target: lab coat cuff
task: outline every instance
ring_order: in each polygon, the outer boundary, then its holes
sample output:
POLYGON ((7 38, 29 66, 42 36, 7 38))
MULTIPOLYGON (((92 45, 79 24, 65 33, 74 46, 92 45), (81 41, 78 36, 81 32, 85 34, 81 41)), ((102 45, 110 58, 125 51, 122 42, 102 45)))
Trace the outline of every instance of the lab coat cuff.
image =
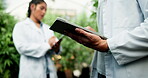
POLYGON ((47 42, 46 44, 45 42, 44 47, 47 51, 50 49, 51 49, 51 47, 47 42))
POLYGON ((108 40, 107 38, 107 42, 109 49, 109 53, 111 53, 119 65, 123 65, 125 63, 121 60, 123 60, 123 58, 121 58, 121 56, 117 53, 116 44, 114 40, 117 40, 113 38, 109 38, 108 40))
POLYGON ((107 43, 110 51, 114 50, 115 46, 114 41, 111 37, 110 39, 107 39, 107 43))

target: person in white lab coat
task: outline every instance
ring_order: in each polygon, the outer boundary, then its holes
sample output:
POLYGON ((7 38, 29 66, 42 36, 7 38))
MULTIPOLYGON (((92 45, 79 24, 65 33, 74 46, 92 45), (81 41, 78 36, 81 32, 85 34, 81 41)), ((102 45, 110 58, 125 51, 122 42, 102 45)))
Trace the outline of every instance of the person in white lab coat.
MULTIPOLYGON (((148 73, 147 75, 148 69, 148 0, 99 0, 98 17, 99 34, 104 36, 108 38, 107 39, 103 39, 100 37, 96 35, 87 32, 81 29, 75 29, 76 32, 82 36, 77 36, 71 33, 65 33, 68 35, 73 39, 82 44, 86 46, 94 49, 97 50, 94 55, 93 61, 92 64, 92 69, 91 78, 148 78, 148 73)), ((88 29, 93 30, 93 29, 89 27, 85 27, 88 29)))
POLYGON ((53 31, 51 30, 49 30, 49 26, 41 22, 41 20, 44 16, 46 12, 47 6, 46 2, 43 0, 32 0, 29 4, 28 13, 28 17, 27 19, 16 24, 13 30, 13 40, 16 48, 20 55, 20 65, 19 74, 19 78, 49 78, 49 74, 50 76, 50 78, 57 78, 56 70, 54 64, 51 59, 52 54, 58 53, 60 50, 60 43, 57 43, 57 39, 54 35, 53 31), (57 45, 54 45, 55 44, 57 45))

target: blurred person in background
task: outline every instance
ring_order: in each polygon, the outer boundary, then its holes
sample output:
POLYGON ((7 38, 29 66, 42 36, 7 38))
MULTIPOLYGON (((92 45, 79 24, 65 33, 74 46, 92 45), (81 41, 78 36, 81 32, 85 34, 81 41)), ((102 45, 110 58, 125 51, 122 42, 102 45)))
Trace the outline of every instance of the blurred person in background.
POLYGON ((43 19, 47 9, 47 5, 45 1, 43 0, 33 0, 29 3, 28 12, 28 18, 23 21, 16 24, 13 30, 13 40, 16 48, 20 55, 21 55, 20 60, 19 78, 57 78, 56 70, 54 64, 51 59, 50 59, 52 55, 56 53, 58 54, 60 50, 60 40, 59 43, 56 37, 55 38, 53 31, 49 30, 49 26, 40 21, 43 19))

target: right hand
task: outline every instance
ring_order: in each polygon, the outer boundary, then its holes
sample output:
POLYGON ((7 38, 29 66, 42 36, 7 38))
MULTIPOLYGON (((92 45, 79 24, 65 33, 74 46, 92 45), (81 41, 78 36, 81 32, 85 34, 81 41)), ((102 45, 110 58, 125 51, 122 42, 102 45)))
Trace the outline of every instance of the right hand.
POLYGON ((54 46, 57 41, 56 42, 56 38, 57 37, 53 36, 48 40, 49 45, 52 47, 54 46))
MULTIPOLYGON (((79 43, 84 45, 85 46, 89 47, 96 50, 104 52, 108 51, 109 47, 108 49, 107 41, 102 39, 100 36, 90 33, 82 29, 78 28, 76 28, 75 31, 76 31, 78 35, 76 35, 70 32, 65 31, 65 34, 79 43)), ((92 30, 89 26, 89 28, 85 27, 88 29, 92 30)))

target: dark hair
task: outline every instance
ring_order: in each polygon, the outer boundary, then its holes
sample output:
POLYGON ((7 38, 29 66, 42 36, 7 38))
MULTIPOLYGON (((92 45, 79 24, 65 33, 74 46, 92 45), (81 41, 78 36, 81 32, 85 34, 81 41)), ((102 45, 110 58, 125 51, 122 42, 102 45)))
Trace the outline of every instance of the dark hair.
POLYGON ((31 9, 30 8, 31 4, 35 4, 35 5, 39 4, 43 2, 46 3, 44 0, 32 0, 29 4, 27 17, 30 17, 31 13, 31 9))

